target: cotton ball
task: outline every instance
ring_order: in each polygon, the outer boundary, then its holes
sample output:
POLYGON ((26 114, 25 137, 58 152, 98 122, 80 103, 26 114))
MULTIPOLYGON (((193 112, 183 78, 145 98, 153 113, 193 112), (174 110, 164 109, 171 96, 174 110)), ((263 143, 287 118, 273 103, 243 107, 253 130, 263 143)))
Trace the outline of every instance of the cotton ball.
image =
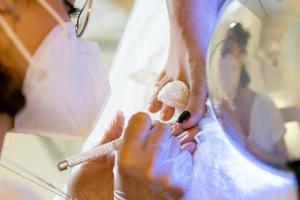
POLYGON ((174 108, 181 111, 185 109, 186 108, 189 96, 189 89, 187 85, 183 82, 181 81, 173 81, 175 82, 170 82, 165 85, 160 91, 157 97, 159 101, 163 102, 166 105, 174 108))

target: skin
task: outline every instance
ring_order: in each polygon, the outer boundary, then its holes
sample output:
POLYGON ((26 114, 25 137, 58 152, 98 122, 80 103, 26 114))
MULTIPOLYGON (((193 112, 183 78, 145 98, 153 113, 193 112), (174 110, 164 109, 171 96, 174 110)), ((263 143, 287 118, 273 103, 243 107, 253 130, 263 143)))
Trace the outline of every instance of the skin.
MULTIPOLYGON (((27 47, 31 54, 33 54, 47 35, 51 29, 55 27, 57 23, 36 1, 28 0, 20 1, 14 0, 0 0, 0 7, 3 13, 6 4, 15 5, 15 9, 17 13, 21 13, 19 20, 15 19, 11 14, 5 14, 3 15, 9 24, 15 32, 23 42, 26 47, 27 47), (34 28, 29 26, 30 24, 34 24, 34 28)), ((17 75, 20 82, 24 81, 24 77, 28 66, 28 64, 15 47, 3 31, 4 30, 0 29, 0 59, 2 63, 10 69, 17 75)), ((50 5, 55 8, 63 20, 67 21, 69 18, 61 1, 49 0, 50 5)))
POLYGON ((5 136, 6 132, 11 129, 13 124, 12 120, 11 116, 10 118, 7 114, 0 114, 0 151, 1 153, 3 143, 5 136))
MULTIPOLYGON (((124 133, 124 144, 120 151, 118 162, 121 189, 126 193, 126 199, 138 200, 139 199, 161 199, 180 199, 184 192, 179 188, 173 187, 169 181, 172 180, 172 175, 167 173, 162 175, 158 175, 153 172, 153 168, 158 161, 159 153, 163 151, 164 143, 173 140, 177 140, 172 137, 170 139, 171 128, 165 124, 157 121, 152 121, 148 114, 142 113, 138 113, 131 118, 124 133), (135 192, 135 188, 140 188, 139 192, 135 192), (139 161, 143 159, 143 163, 139 161)), ((164 162, 163 160, 159 160, 159 162, 164 162)))
MULTIPOLYGON (((33 54, 50 30, 55 26, 56 26, 56 22, 52 18, 36 1, 28 0, 21 1, 17 0, 0 0, 0 13, 6 20, 20 38, 31 53, 33 54), (7 11, 8 6, 15 5, 14 11, 21 16, 20 19, 16 19, 13 13, 7 11), (29 24, 33 24, 34 21, 34 28, 30 28, 29 24)), ((15 87, 22 87, 22 83, 27 69, 28 64, 27 63, 0 27, 0 62, 7 71, 11 74, 13 74, 13 80, 11 84, 18 85, 15 87)), ((7 131, 13 127, 13 119, 6 114, 0 113, 0 143, 2 147, 3 140, 7 131)), ((53 0, 47 1, 56 9, 61 17, 65 20, 69 19, 62 2, 53 0)))
MULTIPOLYGON (((0 13, 9 24, 31 53, 32 55, 36 51, 40 44, 47 35, 51 29, 53 29, 58 23, 34 0, 0 0, 0 13), (14 5, 14 12, 8 11, 9 6, 14 5), (19 15, 19 20, 14 16, 19 15), (31 27, 30 24, 34 24, 34 27, 31 27)), ((7 71, 11 74, 13 74, 13 80, 11 84, 18 85, 17 87, 22 87, 22 84, 28 65, 24 58, 20 54, 13 44, 0 27, 0 62, 7 71)), ((13 127, 13 119, 6 114, 0 113, 0 144, 2 145, 6 132, 13 127)), ((63 20, 67 21, 69 18, 62 3, 62 2, 54 0, 48 0, 49 4, 56 10, 63 20)))
MULTIPOLYGON (((113 172, 113 168, 115 161, 114 154, 102 157, 96 160, 84 163, 72 176, 68 184, 68 193, 71 197, 83 200, 94 200, 101 199, 106 200, 113 199, 114 179, 113 172)), ((99 145, 107 143, 116 139, 120 137, 122 133, 124 126, 124 118, 122 114, 118 113, 115 118, 111 125, 107 130, 102 140, 100 140, 99 145)))
POLYGON ((148 108, 149 111, 155 113, 160 111, 161 120, 168 121, 174 114, 174 108, 168 106, 157 100, 157 95, 162 88, 169 82, 177 80, 185 82, 190 87, 190 97, 186 109, 191 113, 191 117, 184 123, 175 125, 175 135, 179 135, 184 132, 188 134, 190 141, 188 149, 195 151, 196 143, 192 139, 195 135, 195 126, 200 120, 206 110, 205 104, 207 96, 207 91, 205 65, 205 58, 207 51, 208 45, 217 17, 219 11, 224 2, 223 0, 212 0, 208 1, 192 0, 176 1, 178 0, 167 0, 168 13, 169 15, 171 39, 168 59, 166 65, 163 70, 157 78, 155 85, 156 90, 152 98, 148 108))

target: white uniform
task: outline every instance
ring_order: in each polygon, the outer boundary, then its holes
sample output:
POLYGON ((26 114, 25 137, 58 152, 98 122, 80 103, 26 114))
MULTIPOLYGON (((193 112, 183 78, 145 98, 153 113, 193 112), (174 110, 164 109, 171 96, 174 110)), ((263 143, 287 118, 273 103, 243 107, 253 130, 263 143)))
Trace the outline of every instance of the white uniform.
POLYGON ((266 96, 261 94, 257 94, 254 102, 252 108, 250 122, 250 126, 249 139, 255 142, 258 147, 267 152, 272 154, 276 152, 274 152, 274 146, 278 141, 282 139, 286 131, 283 120, 279 112, 270 98, 266 96))

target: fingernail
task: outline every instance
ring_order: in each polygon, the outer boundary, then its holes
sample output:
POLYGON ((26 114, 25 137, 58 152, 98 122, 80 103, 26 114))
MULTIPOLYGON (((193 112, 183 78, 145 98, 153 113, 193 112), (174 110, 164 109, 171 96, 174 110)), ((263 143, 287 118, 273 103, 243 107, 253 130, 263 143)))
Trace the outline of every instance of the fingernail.
POLYGON ((183 123, 190 118, 191 115, 189 111, 185 111, 181 113, 181 114, 176 121, 178 123, 183 123))
POLYGON ((147 107, 147 110, 150 111, 153 109, 152 103, 151 105, 150 103, 147 107))
POLYGON ((160 114, 160 119, 164 121, 165 121, 165 115, 162 111, 160 114))
POLYGON ((183 133, 176 138, 178 139, 180 143, 182 143, 187 139, 189 135, 188 136, 188 132, 185 132, 183 133))
POLYGON ((164 121, 168 121, 169 118, 167 113, 162 112, 161 115, 161 119, 164 121))

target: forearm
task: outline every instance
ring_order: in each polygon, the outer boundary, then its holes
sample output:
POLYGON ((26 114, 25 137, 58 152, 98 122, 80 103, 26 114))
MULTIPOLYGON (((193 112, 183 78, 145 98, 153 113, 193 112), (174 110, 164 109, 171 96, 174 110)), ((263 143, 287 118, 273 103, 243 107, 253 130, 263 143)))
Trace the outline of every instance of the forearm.
POLYGON ((225 0, 167 0, 168 5, 169 17, 171 29, 171 37, 179 37, 185 42, 187 46, 192 46, 197 49, 200 54, 205 58, 207 51, 209 42, 216 22, 219 11, 225 0))

